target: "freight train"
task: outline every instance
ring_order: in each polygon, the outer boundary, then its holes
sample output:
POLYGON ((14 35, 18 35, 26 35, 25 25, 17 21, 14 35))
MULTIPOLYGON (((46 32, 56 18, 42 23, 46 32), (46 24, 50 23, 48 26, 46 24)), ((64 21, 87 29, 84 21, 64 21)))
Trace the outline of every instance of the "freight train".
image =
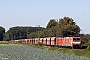
POLYGON ((38 44, 38 42, 45 45, 49 46, 53 46, 64 47, 73 47, 71 48, 76 47, 81 47, 81 41, 80 37, 48 37, 46 38, 38 38, 26 39, 14 40, 10 40, 11 43, 17 43, 21 42, 23 44, 38 44))

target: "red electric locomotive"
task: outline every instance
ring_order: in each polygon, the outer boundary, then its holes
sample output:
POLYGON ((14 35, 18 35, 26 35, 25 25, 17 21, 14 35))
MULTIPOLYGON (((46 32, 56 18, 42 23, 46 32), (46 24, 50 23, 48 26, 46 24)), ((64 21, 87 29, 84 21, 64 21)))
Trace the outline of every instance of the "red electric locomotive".
POLYGON ((62 38, 57 38, 56 41, 56 45, 62 47, 60 46, 69 47, 81 47, 81 42, 80 37, 66 37, 62 38))

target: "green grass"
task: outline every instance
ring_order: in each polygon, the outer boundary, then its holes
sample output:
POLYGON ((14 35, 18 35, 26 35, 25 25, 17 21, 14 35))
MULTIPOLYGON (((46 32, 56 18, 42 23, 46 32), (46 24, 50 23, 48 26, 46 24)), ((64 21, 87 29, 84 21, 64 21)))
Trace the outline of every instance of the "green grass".
POLYGON ((63 53, 72 55, 83 56, 90 58, 90 51, 86 49, 75 49, 65 48, 53 47, 41 45, 42 46, 38 45, 40 46, 36 45, 33 45, 33 47, 39 48, 51 51, 63 53))
MULTIPOLYGON (((90 59, 90 51, 86 49, 75 49, 65 48, 53 47, 43 45, 39 44, 40 45, 37 44, 35 45, 30 45, 33 47, 47 50, 55 52, 58 52, 72 55, 82 56, 89 57, 90 59)), ((0 46, 27 46, 27 44, 0 44, 0 46)), ((28 43, 28 45, 29 45, 29 44, 28 43)))
POLYGON ((0 46, 25 46, 22 44, 0 44, 0 46))
MULTIPOLYGON (((0 58, 3 60, 90 60, 90 58, 83 57, 72 55, 60 53, 55 52, 42 49, 38 48, 35 48, 31 46, 21 46, 17 45, 19 46, 0 46, 0 56, 1 54, 0 58)), ((45 46, 43 47, 46 48, 53 50, 51 49, 56 50, 58 49, 59 50, 57 47, 53 48, 45 46)))

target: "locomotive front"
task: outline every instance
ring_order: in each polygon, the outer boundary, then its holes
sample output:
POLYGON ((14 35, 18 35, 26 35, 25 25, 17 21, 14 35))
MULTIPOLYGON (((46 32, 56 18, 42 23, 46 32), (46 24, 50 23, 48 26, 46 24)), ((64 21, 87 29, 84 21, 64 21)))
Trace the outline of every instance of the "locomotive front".
POLYGON ((81 41, 80 37, 73 37, 73 44, 72 42, 73 46, 74 47, 81 47, 81 41))

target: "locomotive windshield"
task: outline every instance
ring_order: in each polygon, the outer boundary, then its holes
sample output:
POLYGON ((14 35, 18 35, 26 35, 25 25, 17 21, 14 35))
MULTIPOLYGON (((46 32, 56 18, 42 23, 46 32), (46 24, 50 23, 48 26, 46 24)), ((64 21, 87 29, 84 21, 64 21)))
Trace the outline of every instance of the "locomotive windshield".
POLYGON ((73 40, 80 40, 80 38, 73 38, 73 40))

